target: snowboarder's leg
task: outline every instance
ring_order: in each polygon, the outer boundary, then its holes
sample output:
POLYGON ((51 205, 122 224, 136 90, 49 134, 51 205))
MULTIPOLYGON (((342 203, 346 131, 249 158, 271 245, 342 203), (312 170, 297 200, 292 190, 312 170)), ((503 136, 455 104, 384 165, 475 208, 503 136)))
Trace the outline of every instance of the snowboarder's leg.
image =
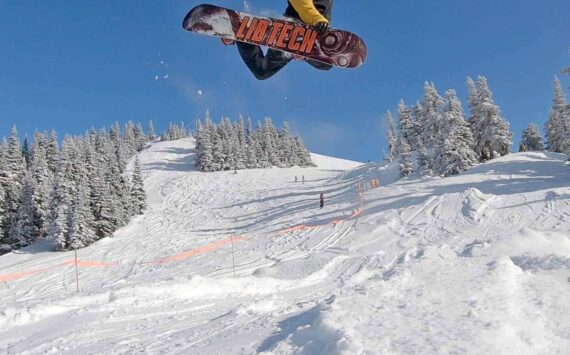
POLYGON ((277 50, 269 49, 265 56, 260 46, 241 42, 237 42, 237 47, 242 58, 247 66, 257 79, 264 80, 269 78, 274 75, 292 60, 292 56, 290 54, 277 50))
POLYGON ((307 59, 306 61, 312 66, 317 69, 326 71, 330 70, 333 66, 329 64, 322 63, 317 61, 307 59))

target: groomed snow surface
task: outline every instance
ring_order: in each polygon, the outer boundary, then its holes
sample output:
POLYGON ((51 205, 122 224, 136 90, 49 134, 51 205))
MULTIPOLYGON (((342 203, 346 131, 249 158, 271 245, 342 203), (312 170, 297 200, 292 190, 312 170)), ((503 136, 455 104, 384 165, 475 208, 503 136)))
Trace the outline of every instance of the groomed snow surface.
POLYGON ((568 354, 570 343, 570 173, 562 155, 543 153, 519 153, 483 164, 462 175, 445 179, 414 176, 397 182, 398 167, 358 163, 314 155, 318 168, 273 169, 210 173, 193 172, 194 142, 190 139, 155 144, 140 154, 149 202, 149 210, 114 235, 78 252, 80 293, 76 292, 74 253, 51 253, 43 243, 0 257, 0 354, 253 354, 568 354), (381 187, 359 193, 357 183, 378 179, 381 187), (319 193, 326 194, 325 208, 318 209, 319 193))

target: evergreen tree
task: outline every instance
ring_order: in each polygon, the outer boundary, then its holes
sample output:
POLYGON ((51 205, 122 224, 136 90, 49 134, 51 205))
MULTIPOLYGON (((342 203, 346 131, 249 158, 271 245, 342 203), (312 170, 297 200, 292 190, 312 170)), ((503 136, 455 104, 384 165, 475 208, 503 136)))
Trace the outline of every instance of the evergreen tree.
POLYGON ((89 205, 89 197, 88 186, 86 180, 82 180, 77 190, 76 196, 74 198, 70 213, 68 214, 67 227, 68 232, 66 244, 66 248, 73 250, 79 249, 87 246, 93 243, 96 239, 95 231, 93 230, 94 222, 93 214, 89 205))
POLYGON ((139 160, 137 155, 135 160, 133 173, 132 180, 132 186, 130 191, 131 195, 131 199, 133 203, 134 214, 142 214, 146 207, 146 194, 144 190, 144 186, 140 164, 139 160))
POLYGON ((46 150, 47 152, 46 154, 48 162, 48 167, 54 176, 57 170, 58 158, 59 148, 57 132, 54 130, 52 130, 49 138, 48 145, 46 150))
MULTIPOLYGON (((509 153, 512 142, 512 134, 510 131, 508 122, 501 117, 500 109, 495 103, 492 97, 492 93, 488 86, 486 78, 479 75, 476 91, 470 93, 470 106, 472 110, 470 124, 475 142, 475 153, 477 154, 479 161, 494 159, 496 155, 502 156, 509 153)), ((472 92, 471 82, 468 78, 468 86, 472 92)))
POLYGON ((421 103, 422 113, 420 117, 422 129, 422 139, 424 146, 428 149, 433 149, 440 135, 440 132, 443 128, 442 108, 443 104, 443 100, 436 89, 434 83, 424 82, 424 95, 421 103))
POLYGON ((544 149, 543 139, 540 133, 538 126, 534 124, 529 124, 527 128, 522 132, 522 137, 520 145, 519 151, 523 152, 524 151, 543 151, 544 149))
POLYGON ((235 168, 239 170, 246 168, 247 155, 246 154, 246 141, 244 129, 244 121, 242 116, 240 115, 239 121, 237 122, 235 130, 236 130, 236 135, 237 139, 236 144, 237 144, 236 151, 236 164, 235 168))
MULTIPOLYGON (((65 169, 63 163, 58 169, 55 177, 54 184, 51 196, 48 218, 48 231, 47 229, 48 238, 52 239, 57 250, 61 251, 67 249, 68 231, 68 209, 70 204, 69 187, 69 182, 65 180, 65 169)), ((60 160, 64 160, 61 156, 60 160)))
POLYGON ((566 96, 562 88, 560 80, 555 76, 554 83, 554 88, 553 103, 547 120, 545 124, 545 128, 548 150, 560 153, 570 153, 570 142, 568 136, 570 133, 570 110, 566 96))
POLYGON ((149 141, 155 141, 157 138, 153 123, 153 122, 151 119, 148 123, 148 129, 147 134, 149 141))
POLYGON ((277 147, 276 140, 277 132, 274 126, 273 126, 271 118, 266 117, 262 133, 263 134, 262 147, 264 151, 267 155, 270 166, 279 166, 279 155, 277 151, 277 147))
POLYGON ((7 244, 5 248, 2 244, 4 238, 6 226, 5 221, 5 192, 4 188, 1 183, 0 186, 0 254, 8 250, 5 249, 11 249, 7 244))
POLYGON ((406 105, 403 99, 401 99, 398 108, 398 119, 400 128, 399 129, 400 134, 410 145, 412 151, 418 151, 418 146, 416 130, 413 119, 411 110, 406 105))
POLYGON ((387 134, 387 139, 389 147, 389 154, 383 158, 390 162, 394 160, 398 155, 398 145, 397 143, 398 135, 396 131, 396 126, 393 119, 390 111, 388 111, 386 116, 387 134))
POLYGON ((444 176, 448 176, 458 174, 472 167, 476 163, 477 158, 473 149, 474 143, 473 137, 468 124, 460 102, 454 90, 450 90, 446 92, 445 104, 442 115, 443 121, 443 127, 438 140, 438 148, 435 155, 436 159, 434 164, 438 172, 444 176))
POLYGON ((208 172, 214 171, 213 145, 210 134, 211 130, 209 126, 211 125, 211 121, 207 119, 204 126, 203 125, 197 133, 197 139, 199 142, 198 158, 197 162, 199 171, 208 172))
POLYGON ((29 245, 35 241, 39 236, 39 232, 34 223, 34 217, 35 213, 33 204, 34 186, 34 181, 29 173, 25 175, 23 184, 21 201, 14 219, 12 221, 9 232, 9 243, 13 249, 18 249, 29 245))
POLYGON ((29 169, 31 162, 31 151, 29 143, 28 137, 26 134, 25 136, 22 149, 22 154, 24 157, 26 165, 26 169, 29 169))
POLYGON ((129 120, 125 126, 124 140, 126 155, 129 157, 134 155, 137 151, 137 141, 135 135, 135 126, 133 122, 129 120))
POLYGON ((399 142, 400 162, 400 175, 403 177, 407 176, 413 173, 414 169, 413 168, 413 163, 411 159, 411 153, 410 146, 406 140, 406 139, 402 137, 399 142))
POLYGON ((49 167, 49 161, 47 155, 48 143, 46 133, 35 132, 31 153, 31 161, 30 172, 34 182, 33 201, 34 219, 34 223, 39 233, 38 237, 45 237, 47 234, 47 229, 50 197, 53 181, 53 174, 49 167))
POLYGON ((20 242, 13 242, 15 236, 10 234, 17 229, 17 220, 16 215, 21 202, 23 183, 26 170, 25 162, 19 140, 17 131, 15 126, 13 126, 12 133, 6 149, 5 163, 3 175, 3 181, 6 197, 6 223, 8 227, 7 244, 16 245, 20 242))

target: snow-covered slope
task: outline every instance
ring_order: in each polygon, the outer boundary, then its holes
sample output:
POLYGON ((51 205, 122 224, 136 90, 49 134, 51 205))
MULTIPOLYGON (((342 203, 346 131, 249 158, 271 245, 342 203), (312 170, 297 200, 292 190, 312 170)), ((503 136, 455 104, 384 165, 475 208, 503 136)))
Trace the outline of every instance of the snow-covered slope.
POLYGON ((150 209, 111 237, 78 252, 79 290, 77 294, 73 253, 48 253, 41 244, 0 257, 0 352, 76 354, 105 353, 198 354, 302 353, 307 354, 440 354, 444 353, 543 354, 566 354, 570 345, 570 171, 559 154, 520 153, 486 163, 461 176, 442 179, 413 178, 397 181, 398 166, 365 165, 314 155, 319 168, 269 169, 205 174, 193 171, 193 140, 158 143, 140 154, 150 209), (326 194, 325 208, 318 209, 319 193, 326 194), (379 179, 380 188, 368 189, 371 179, 379 179))

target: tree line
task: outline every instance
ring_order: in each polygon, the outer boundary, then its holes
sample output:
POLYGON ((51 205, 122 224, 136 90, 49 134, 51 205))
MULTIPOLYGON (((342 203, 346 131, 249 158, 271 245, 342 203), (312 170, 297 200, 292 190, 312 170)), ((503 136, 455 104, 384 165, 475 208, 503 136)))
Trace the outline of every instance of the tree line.
POLYGON ((61 251, 81 248, 110 235, 118 228, 127 224, 131 217, 142 213, 146 205, 146 199, 140 165, 137 157, 131 170, 127 171, 127 160, 144 149, 148 141, 156 138, 151 122, 146 134, 139 123, 127 122, 123 133, 119 124, 115 123, 109 131, 92 129, 83 135, 75 136, 66 135, 60 143, 56 132, 35 132, 31 144, 26 137, 22 146, 15 125, 8 140, 4 139, 0 145, 0 254, 30 245, 40 238, 51 238, 55 249, 61 251))
POLYGON ((410 107, 402 99, 398 105, 397 123, 395 123, 391 113, 387 114, 389 152, 385 157, 388 162, 400 157, 400 171, 402 176, 411 175, 416 168, 424 172, 447 176, 461 173, 479 162, 506 155, 510 152, 513 136, 507 120, 502 116, 500 108, 495 102, 486 78, 480 75, 476 81, 467 77, 467 85, 469 92, 469 118, 465 113, 461 102, 453 89, 447 90, 443 98, 438 92, 434 83, 425 82, 423 90, 423 98, 410 107))
POLYGON ((204 122, 197 120, 195 140, 197 154, 196 165, 197 169, 204 172, 261 168, 302 166, 300 167, 314 166, 309 152, 304 146, 300 136, 291 137, 287 122, 284 122, 282 130, 278 131, 273 124, 271 118, 266 117, 263 125, 259 121, 255 130, 250 117, 246 123, 241 115, 237 121, 231 122, 229 118, 223 118, 219 124, 214 124, 207 113, 204 122))

